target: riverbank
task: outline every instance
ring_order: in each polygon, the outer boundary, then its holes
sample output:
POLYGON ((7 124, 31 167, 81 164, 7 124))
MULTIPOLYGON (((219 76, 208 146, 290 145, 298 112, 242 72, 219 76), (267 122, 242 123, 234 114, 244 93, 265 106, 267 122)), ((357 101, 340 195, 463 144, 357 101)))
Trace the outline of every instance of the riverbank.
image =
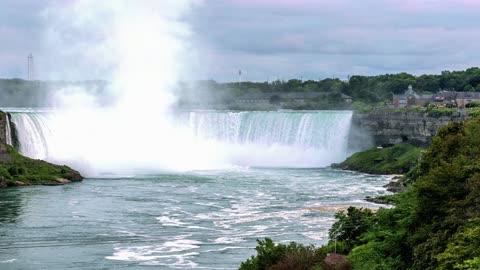
POLYGON ((347 170, 357 171, 365 173, 374 174, 387 175, 404 174, 411 170, 417 163, 422 151, 422 149, 409 144, 403 143, 405 144, 399 144, 387 147, 375 147, 365 151, 358 152, 349 157, 344 162, 331 164, 332 168, 347 170))
POLYGON ((80 173, 66 166, 55 165, 41 160, 36 160, 25 157, 21 155, 11 146, 7 146, 7 152, 0 164, 0 188, 35 185, 61 185, 73 182, 83 181, 83 178, 80 173))

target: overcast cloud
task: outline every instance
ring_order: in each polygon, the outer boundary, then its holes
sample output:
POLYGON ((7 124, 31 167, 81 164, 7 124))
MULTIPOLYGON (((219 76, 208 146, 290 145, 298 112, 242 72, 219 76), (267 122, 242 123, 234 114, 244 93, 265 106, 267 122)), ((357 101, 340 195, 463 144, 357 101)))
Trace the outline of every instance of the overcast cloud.
MULTIPOLYGON (((480 40, 480 0, 334 0, 204 0, 202 4, 195 6, 191 14, 186 18, 193 30, 192 44, 198 49, 198 57, 191 62, 196 64, 189 77, 196 79, 214 79, 220 81, 232 81, 237 79, 238 70, 242 68, 244 79, 258 81, 295 78, 312 79, 335 77, 346 78, 349 74, 370 75, 388 73, 407 72, 416 74, 437 73, 443 70, 459 70, 478 65, 480 54, 478 47, 480 40)), ((46 23, 42 16, 44 10, 50 3, 69 2, 57 0, 3 0, 0 4, 0 77, 26 77, 26 56, 31 52, 35 55, 39 78, 44 79, 53 72, 42 70, 43 66, 52 69, 51 61, 56 60, 43 54, 43 36, 46 23)), ((82 78, 74 79, 92 79, 102 75, 96 74, 81 74, 82 78)))

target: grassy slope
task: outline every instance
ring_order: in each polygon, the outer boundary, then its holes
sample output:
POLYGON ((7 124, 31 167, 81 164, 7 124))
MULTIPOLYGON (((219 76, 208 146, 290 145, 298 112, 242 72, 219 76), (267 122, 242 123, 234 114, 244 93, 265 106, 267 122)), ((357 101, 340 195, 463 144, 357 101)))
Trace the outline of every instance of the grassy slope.
POLYGON ((332 164, 332 167, 375 174, 402 174, 407 172, 416 164, 421 151, 421 149, 408 144, 400 144, 381 149, 374 148, 361 152, 356 153, 343 162, 338 164, 332 164))
POLYGON ((78 172, 66 166, 55 165, 44 161, 31 159, 21 155, 11 146, 7 146, 8 148, 9 161, 0 164, 0 187, 16 186, 24 184, 29 185, 43 184, 47 185, 54 184, 60 184, 59 179, 66 179, 70 181, 81 181, 83 178, 78 172))

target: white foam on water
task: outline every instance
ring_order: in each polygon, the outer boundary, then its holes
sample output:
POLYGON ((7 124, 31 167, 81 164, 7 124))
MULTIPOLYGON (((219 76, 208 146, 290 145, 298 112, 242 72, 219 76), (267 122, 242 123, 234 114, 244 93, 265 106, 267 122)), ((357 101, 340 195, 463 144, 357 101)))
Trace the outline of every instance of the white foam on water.
POLYGON ((176 227, 184 226, 187 224, 178 220, 178 219, 166 216, 159 216, 161 217, 156 217, 156 220, 160 222, 163 226, 178 226, 176 227))
POLYGON ((18 260, 14 258, 15 259, 3 260, 5 261, 0 261, 0 263, 12 263, 18 260))
POLYGON ((306 232, 301 234, 311 239, 320 241, 327 240, 328 238, 328 232, 306 232))
POLYGON ((173 241, 167 241, 161 245, 150 245, 130 247, 115 247, 114 255, 105 257, 106 259, 113 260, 135 262, 140 262, 141 265, 160 265, 176 268, 193 268, 198 265, 191 260, 200 253, 196 252, 184 252, 186 251, 199 248, 202 243, 198 241, 185 239, 181 239, 173 241))
POLYGON ((228 244, 244 242, 246 241, 243 238, 239 237, 220 237, 216 239, 215 238, 214 243, 219 244, 228 244))

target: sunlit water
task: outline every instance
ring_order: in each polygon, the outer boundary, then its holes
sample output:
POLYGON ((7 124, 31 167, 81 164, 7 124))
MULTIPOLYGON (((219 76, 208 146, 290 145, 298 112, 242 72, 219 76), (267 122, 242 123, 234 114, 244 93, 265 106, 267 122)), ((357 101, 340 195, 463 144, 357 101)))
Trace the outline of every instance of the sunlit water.
POLYGON ((255 253, 256 239, 268 236, 279 242, 297 241, 306 244, 321 244, 327 241, 328 229, 334 221, 332 211, 322 211, 314 208, 320 206, 339 206, 344 205, 373 206, 363 200, 367 196, 374 196, 387 193, 381 186, 388 181, 383 177, 329 169, 274 169, 253 168, 225 171, 200 171, 188 173, 112 179, 87 179, 81 183, 53 187, 37 186, 0 190, 0 269, 161 269, 180 268, 235 269, 244 260, 255 253))

